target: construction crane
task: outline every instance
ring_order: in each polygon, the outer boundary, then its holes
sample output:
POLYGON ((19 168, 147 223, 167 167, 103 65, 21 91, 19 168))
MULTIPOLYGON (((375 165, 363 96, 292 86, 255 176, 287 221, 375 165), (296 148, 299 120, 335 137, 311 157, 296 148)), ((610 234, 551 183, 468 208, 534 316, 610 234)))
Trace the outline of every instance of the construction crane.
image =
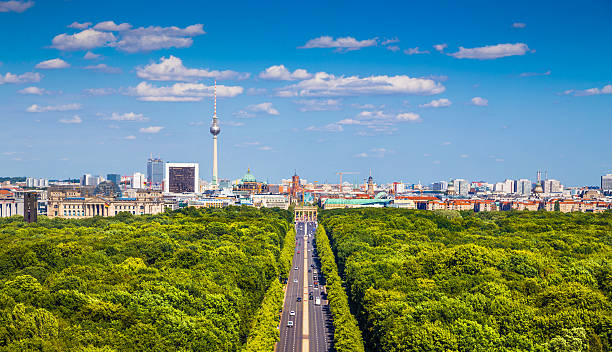
POLYGON ((343 183, 343 175, 345 174, 349 175, 347 174, 359 174, 359 172, 338 172, 335 174, 340 175, 340 183, 341 187, 343 183))

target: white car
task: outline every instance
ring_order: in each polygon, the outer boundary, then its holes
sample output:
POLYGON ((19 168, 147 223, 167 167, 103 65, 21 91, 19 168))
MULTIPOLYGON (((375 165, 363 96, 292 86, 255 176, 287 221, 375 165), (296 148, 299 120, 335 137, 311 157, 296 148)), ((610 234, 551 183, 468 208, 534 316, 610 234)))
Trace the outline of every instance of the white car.
POLYGON ((290 313, 290 316, 295 316, 295 311, 290 311, 289 315, 290 313))
POLYGON ((294 279, 293 281, 294 283, 298 283, 298 279, 294 279))
POLYGON ((293 327, 294 324, 293 321, 288 321, 287 326, 289 327, 293 327))
POLYGON ((297 266, 293 269, 295 270, 298 270, 299 268, 297 266))

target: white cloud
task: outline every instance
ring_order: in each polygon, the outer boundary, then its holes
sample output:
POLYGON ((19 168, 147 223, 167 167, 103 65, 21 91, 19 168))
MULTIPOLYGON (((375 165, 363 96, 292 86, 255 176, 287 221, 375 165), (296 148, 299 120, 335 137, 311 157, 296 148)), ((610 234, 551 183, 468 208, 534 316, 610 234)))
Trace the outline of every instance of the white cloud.
POLYGON ((462 154, 461 153, 460 158, 467 158, 470 156, 467 154, 462 154))
POLYGON ((119 121, 148 121, 149 119, 142 114, 130 112, 128 113, 122 113, 124 114, 116 113, 112 113, 110 117, 105 118, 106 120, 119 121))
POLYGON ((89 51, 84 55, 84 59, 91 60, 99 59, 101 56, 101 55, 93 53, 94 52, 89 51))
POLYGON ((161 131, 161 130, 165 128, 161 126, 148 126, 150 127, 140 128, 139 131, 140 133, 153 134, 155 134, 161 131))
POLYGON ((495 161, 498 162, 504 162, 504 159, 502 158, 496 158, 495 161))
POLYGON ((494 59, 511 56, 523 55, 529 51, 529 49, 527 45, 523 43, 517 43, 513 44, 503 44, 491 45, 482 47, 470 48, 459 47, 459 51, 448 55, 461 59, 467 58, 468 59, 477 59, 481 60, 494 59))
POLYGON ((477 106, 487 106, 488 104, 488 100, 484 98, 480 97, 473 97, 471 100, 471 104, 477 106))
POLYGON ((396 45, 390 45, 386 47, 388 51, 389 50, 393 52, 396 52, 400 50, 400 47, 396 45))
POLYGON ((450 141, 446 141, 440 144, 443 146, 448 146, 452 144, 450 141))
POLYGON ((29 86, 31 87, 27 87, 19 91, 20 94, 25 94, 38 95, 49 94, 51 93, 47 90, 46 89, 33 86, 29 86))
POLYGON ((111 88, 91 88, 87 89, 84 89, 83 92, 89 95, 96 96, 101 96, 114 94, 116 92, 115 89, 111 88))
POLYGON ((54 58, 56 59, 52 59, 41 62, 36 65, 35 68, 42 69, 57 69, 66 68, 70 67, 70 64, 59 58, 54 58))
POLYGON ((39 73, 29 72, 19 75, 7 72, 5 75, 0 74, 0 85, 7 83, 28 83, 39 82, 42 76, 39 73))
POLYGON ((526 27, 526 23, 520 22, 516 22, 512 24, 513 28, 524 28, 526 27))
POLYGON ((31 105, 31 106, 26 109, 27 112, 38 113, 42 112, 65 111, 78 110, 82 108, 82 105, 77 103, 73 103, 69 104, 53 106, 40 106, 36 104, 31 105))
POLYGON ((386 45, 394 43, 397 43, 401 41, 396 37, 391 39, 387 39, 383 41, 382 41, 381 45, 386 45))
POLYGON ((85 66, 84 69, 90 70, 107 73, 121 73, 122 71, 120 68, 116 67, 109 66, 101 63, 101 64, 85 66))
POLYGON ((116 36, 112 33, 99 31, 92 29, 85 29, 85 30, 71 35, 67 34, 61 34, 54 37, 52 41, 52 47, 63 51, 82 50, 86 50, 106 46, 116 41, 116 36))
POLYGON ((287 81, 308 79, 313 76, 304 69, 297 69, 292 72, 288 70, 285 66, 281 64, 282 65, 274 65, 269 67, 259 74, 259 77, 263 79, 274 80, 283 80, 287 81))
POLYGON ((401 113, 395 116, 398 121, 405 121, 416 122, 421 120, 419 115, 415 113, 407 112, 409 113, 401 113))
POLYGON ((364 152, 356 154, 353 156, 356 158, 367 158, 368 156, 368 154, 364 152))
POLYGON ((270 102, 265 102, 261 103, 247 106, 246 110, 240 110, 234 115, 245 118, 252 117, 254 116, 247 111, 256 113, 258 112, 262 112, 266 113, 270 115, 279 115, 278 110, 274 108, 270 102))
POLYGON ((551 74, 551 70, 548 70, 544 72, 525 72, 520 74, 520 77, 524 77, 543 76, 547 76, 551 74))
POLYGON ((0 1, 0 13, 5 12, 14 12, 21 13, 34 6, 34 1, 22 1, 12 0, 10 1, 0 1))
POLYGON ((426 50, 420 50, 419 47, 414 47, 416 48, 411 48, 404 50, 404 53, 408 55, 423 54, 429 54, 430 52, 426 50))
POLYGON ((307 99, 303 100, 299 100, 294 102, 303 106, 299 110, 303 112, 314 111, 332 111, 339 110, 341 105, 340 100, 336 99, 323 99, 319 100, 315 99, 307 99))
POLYGON ((234 147, 243 148, 249 148, 259 146, 262 144, 258 141, 246 141, 234 145, 234 147))
POLYGON ((119 50, 131 53, 137 52, 171 48, 181 48, 190 47, 193 43, 192 37, 199 35, 205 34, 202 24, 197 24, 181 28, 173 26, 167 27, 151 26, 147 27, 131 28, 131 24, 125 23, 118 25, 111 21, 108 21, 97 24, 95 28, 89 28, 74 34, 59 34, 53 38, 51 47, 61 50, 87 50, 105 46, 117 48, 119 50))
POLYGON ((182 29, 174 26, 170 27, 161 27, 157 26, 141 27, 122 32, 120 40, 116 43, 112 45, 123 51, 131 53, 144 51, 148 51, 171 48, 183 48, 190 47, 193 43, 192 37, 205 34, 202 24, 195 24, 182 29))
POLYGON ((342 76, 338 77, 324 72, 320 72, 315 74, 313 78, 282 88, 277 95, 282 97, 301 96, 305 97, 312 96, 339 96, 362 95, 403 94, 425 94, 425 95, 442 93, 445 89, 443 85, 430 79, 418 78, 413 78, 404 75, 390 76, 371 76, 362 78, 357 76, 342 76))
POLYGON ((323 126, 310 126, 305 129, 308 131, 312 131, 331 132, 342 132, 344 128, 340 125, 336 123, 331 123, 323 126))
POLYGON ((258 150, 267 151, 271 151, 272 149, 271 147, 267 146, 261 146, 257 148, 258 150))
POLYGON ((263 88, 248 88, 247 93, 249 95, 256 95, 265 94, 267 93, 267 89, 263 88))
POLYGON ((607 84, 609 85, 606 85, 601 88, 593 88, 582 90, 566 90, 563 94, 578 96, 586 96, 595 95, 608 94, 612 94, 612 84, 607 84))
POLYGON ((442 52, 447 48, 447 44, 445 43, 441 43, 443 44, 439 44, 433 45, 434 49, 440 52, 442 52))
POLYGON ((59 120, 60 123, 67 124, 78 124, 82 123, 82 119, 77 115, 74 115, 73 117, 69 119, 63 118, 59 120))
POLYGON ((322 36, 317 38, 309 40, 304 46, 298 47, 299 49, 320 48, 336 48, 336 51, 347 51, 358 50, 362 48, 367 47, 376 46, 378 42, 377 38, 368 39, 359 41, 352 37, 345 37, 334 39, 330 36, 322 36))
POLYGON ((203 69, 186 68, 183 64, 181 59, 171 55, 169 58, 162 57, 159 63, 152 63, 144 67, 137 67, 137 75, 144 79, 158 81, 196 81, 202 78, 231 79, 244 79, 249 77, 249 73, 240 73, 235 71, 229 70, 222 71, 203 69))
POLYGON ((108 31, 123 31, 131 29, 133 27, 128 23, 123 23, 119 25, 118 25, 113 21, 105 21, 97 24, 93 27, 93 28, 97 30, 108 31))
POLYGON ((418 107, 422 107, 426 108, 431 107, 435 108, 442 107, 447 107, 452 105, 450 104, 452 104, 450 100, 445 98, 440 98, 442 99, 433 100, 428 103, 418 105, 420 106, 418 107))
POLYGON ((91 26, 92 24, 91 22, 87 22, 81 23, 75 21, 71 24, 67 26, 68 28, 81 29, 85 29, 91 26))
MULTIPOLYGON (((209 86, 199 83, 176 83, 170 86, 162 86, 160 87, 154 86, 147 82, 141 82, 135 87, 129 88, 128 93, 132 95, 137 96, 139 100, 146 101, 186 102, 200 101, 205 97, 213 97, 214 86, 209 86)), ((243 93, 243 87, 237 86, 231 86, 217 85, 217 97, 234 97, 243 93)))
POLYGON ((219 122, 221 123, 219 124, 224 125, 237 127, 244 126, 244 124, 243 122, 239 122, 224 120, 223 120, 219 122))
POLYGON ((137 138, 133 135, 129 135, 123 138, 126 140, 134 140, 137 138))
POLYGON ((365 152, 359 153, 354 155, 354 157, 359 158, 369 158, 367 157, 381 158, 385 157, 388 154, 392 154, 395 152, 394 151, 384 148, 374 148, 369 151, 370 152, 365 152))

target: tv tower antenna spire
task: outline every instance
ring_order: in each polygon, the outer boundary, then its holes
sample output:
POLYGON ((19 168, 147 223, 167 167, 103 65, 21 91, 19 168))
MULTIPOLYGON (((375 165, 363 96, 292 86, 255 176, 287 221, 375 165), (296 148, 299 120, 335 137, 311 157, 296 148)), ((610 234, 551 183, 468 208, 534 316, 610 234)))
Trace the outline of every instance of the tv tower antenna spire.
POLYGON ((213 136, 213 156, 212 179, 212 185, 213 189, 218 189, 218 154, 217 143, 218 135, 220 132, 220 128, 218 123, 216 98, 217 94, 216 93, 216 79, 214 82, 214 110, 212 120, 212 124, 209 131, 213 136))

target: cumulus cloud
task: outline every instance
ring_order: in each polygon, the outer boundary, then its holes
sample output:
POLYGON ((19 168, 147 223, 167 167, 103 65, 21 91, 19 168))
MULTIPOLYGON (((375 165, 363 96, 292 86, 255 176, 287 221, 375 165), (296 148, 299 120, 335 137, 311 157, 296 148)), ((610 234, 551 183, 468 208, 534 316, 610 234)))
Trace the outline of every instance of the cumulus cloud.
POLYGON ((116 41, 116 37, 113 33, 98 31, 90 28, 74 34, 59 34, 53 38, 51 47, 64 51, 83 50, 87 50, 96 48, 106 46, 116 41))
POLYGON ((93 53, 94 52, 89 51, 84 55, 84 59, 91 60, 99 59, 101 56, 101 55, 93 53))
POLYGON ((112 45, 121 50, 130 53, 171 48, 183 48, 190 47, 193 43, 192 37, 205 34, 202 24, 196 24, 184 28, 174 27, 161 27, 157 26, 141 27, 122 32, 120 40, 112 45))
POLYGON ((340 100, 336 99, 306 99, 302 100, 298 100, 294 102, 302 106, 298 109, 303 112, 314 111, 332 111, 339 110, 341 105, 340 100))
POLYGON ((245 108, 245 110, 241 110, 235 113, 236 116, 244 118, 252 117, 254 116, 251 112, 256 113, 261 112, 266 113, 270 115, 279 115, 279 111, 273 107, 272 103, 268 102, 264 102, 258 104, 250 105, 245 108))
MULTIPOLYGON (((176 83, 170 86, 164 86, 158 87, 146 82, 141 82, 135 87, 128 88, 128 94, 137 96, 139 100, 146 101, 184 102, 190 102, 199 101, 206 97, 212 97, 213 93, 214 87, 199 83, 176 83)), ((239 86, 233 86, 217 85, 217 97, 234 97, 243 93, 243 87, 239 86)))
POLYGON ((391 39, 387 39, 383 41, 382 41, 381 45, 387 45, 400 42, 400 40, 396 37, 391 39))
POLYGON ((10 1, 0 1, 0 13, 3 12, 14 12, 21 13, 34 6, 34 1, 22 1, 12 0, 10 1))
POLYGON ((133 135, 129 135, 123 138, 126 140, 134 140, 137 138, 133 135))
POLYGON ((118 121, 136 121, 140 122, 149 120, 149 118, 145 117, 143 114, 131 112, 122 114, 113 112, 109 117, 103 118, 107 120, 118 121))
POLYGON ((115 94, 116 90, 112 88, 88 88, 90 89, 85 89, 82 91, 86 94, 94 96, 101 96, 115 94))
POLYGON ((348 36, 335 39, 330 36, 322 36, 310 40, 298 49, 321 48, 336 48, 337 52, 358 50, 367 47, 375 46, 379 43, 377 38, 368 39, 359 41, 352 37, 348 36))
POLYGON ((307 131, 311 131, 330 132, 342 132, 344 128, 340 125, 336 123, 331 123, 321 126, 315 126, 313 125, 306 128, 307 131))
POLYGON ((389 50, 393 52, 396 52, 400 50, 400 47, 396 45, 390 45, 386 47, 388 51, 389 50))
POLYGON ((395 152, 394 151, 386 148, 373 148, 366 152, 359 153, 354 155, 354 157, 359 158, 367 158, 371 157, 378 158, 382 158, 386 156, 387 154, 391 154, 395 152))
POLYGON ((473 97, 471 100, 471 104, 477 106, 487 106, 488 104, 488 100, 484 98, 480 97, 473 97))
POLYGON ((551 70, 548 70, 544 72, 525 72, 520 74, 520 77, 524 77, 543 76, 547 76, 551 74, 551 70))
POLYGON ((398 129, 394 126, 400 123, 409 122, 418 122, 422 120, 417 113, 407 112, 399 113, 394 115, 386 113, 381 110, 367 110, 362 111, 353 118, 346 118, 339 121, 335 124, 342 126, 352 125, 361 127, 357 134, 362 135, 387 134, 391 134, 398 129))
POLYGON ((50 106, 40 106, 36 104, 31 105, 31 106, 26 109, 27 112, 38 113, 42 112, 65 111, 78 110, 82 108, 82 105, 78 103, 73 103, 69 104, 59 105, 54 106, 48 105, 50 106))
POLYGON ((319 72, 314 75, 314 77, 283 88, 279 91, 277 95, 282 97, 303 96, 301 97, 333 96, 370 95, 399 94, 422 94, 426 95, 442 93, 445 89, 443 85, 431 79, 419 78, 412 78, 406 75, 388 76, 371 76, 362 78, 357 76, 337 76, 323 72, 319 72))
POLYGON ((75 115, 71 118, 63 118, 59 120, 60 123, 67 124, 78 124, 82 123, 82 119, 77 115, 75 115))
POLYGON ((97 30, 108 31, 123 31, 131 29, 132 27, 133 26, 128 23, 123 23, 118 25, 113 21, 106 21, 96 24, 93 28, 97 30))
POLYGON ((259 74, 259 78, 270 80, 282 80, 286 81, 299 80, 307 79, 313 76, 304 69, 297 69, 292 72, 288 70, 285 66, 281 64, 282 65, 274 65, 269 67, 259 74))
POLYGON ((164 27, 154 26, 134 28, 128 23, 116 24, 112 21, 106 21, 97 24, 94 28, 88 28, 74 34, 59 34, 53 38, 51 47, 61 50, 71 51, 72 50, 88 50, 100 47, 114 47, 119 50, 131 53, 137 52, 171 48, 181 48, 190 47, 193 43, 192 37, 205 34, 202 24, 197 24, 181 28, 173 26, 169 27, 164 27))
POLYGON ((447 44, 445 43, 441 43, 443 44, 439 44, 433 45, 434 49, 440 52, 442 52, 447 48, 447 44))
POLYGON ((20 75, 7 72, 5 75, 0 74, 0 85, 7 83, 30 83, 39 82, 42 76, 38 73, 30 72, 25 73, 20 75))
POLYGON ((49 94, 51 93, 47 90, 46 89, 33 86, 29 86, 31 87, 27 87, 18 91, 21 94, 40 95, 49 94))
POLYGON ((408 55, 423 54, 429 54, 430 52, 426 50, 420 50, 419 47, 414 47, 416 48, 411 48, 404 50, 404 53, 408 55))
POLYGON ((612 94, 612 84, 607 84, 609 85, 606 85, 601 88, 593 88, 582 90, 566 90, 563 94, 569 95, 580 96, 588 96, 595 95, 608 94, 612 94))
POLYGON ((87 22, 81 23, 75 21, 71 24, 67 26, 68 28, 81 29, 85 29, 91 26, 92 24, 91 22, 87 22))
POLYGON ((396 115, 396 120, 399 121, 405 121, 416 122, 421 120, 419 115, 415 113, 407 112, 409 113, 401 113, 396 115))
POLYGON ((230 70, 221 71, 204 69, 186 68, 181 59, 171 55, 169 58, 162 57, 159 63, 152 63, 146 66, 137 68, 137 75, 144 79, 158 81, 196 81, 203 78, 228 79, 244 79, 249 77, 249 73, 241 73, 230 70))
POLYGON ((494 59, 511 56, 519 56, 523 55, 529 51, 529 49, 527 45, 523 43, 517 43, 513 44, 503 44, 491 45, 482 47, 470 48, 459 47, 459 51, 448 55, 461 59, 467 58, 468 59, 476 59, 483 60, 494 59))
POLYGON ((54 58, 56 59, 52 59, 41 62, 36 65, 35 68, 42 69, 57 69, 66 68, 70 67, 70 64, 59 58, 54 58))
POLYGON ((159 133, 165 127, 159 126, 148 126, 150 127, 140 128, 139 131, 140 133, 153 134, 159 133))
POLYGON ((445 98, 440 98, 442 99, 433 100, 428 103, 422 104, 419 105, 419 107, 427 108, 432 107, 432 108, 445 107, 451 106, 451 104, 452 104, 450 100, 445 98))
POLYGON ((515 28, 524 28, 526 27, 526 23, 520 22, 517 22, 513 23, 512 27, 515 28))
POLYGON ((121 73, 122 71, 120 68, 116 67, 109 66, 105 64, 96 64, 98 65, 93 65, 85 66, 84 69, 90 70, 107 73, 121 73))

